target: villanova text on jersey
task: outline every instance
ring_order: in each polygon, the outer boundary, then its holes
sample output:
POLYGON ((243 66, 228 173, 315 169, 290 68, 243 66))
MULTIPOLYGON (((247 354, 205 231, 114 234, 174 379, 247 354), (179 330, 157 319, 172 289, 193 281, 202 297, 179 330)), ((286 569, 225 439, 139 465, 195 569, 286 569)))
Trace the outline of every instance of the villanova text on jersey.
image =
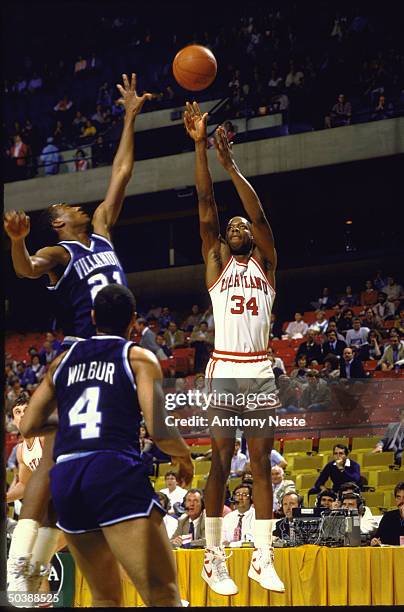
POLYGON ((62 241, 57 244, 66 249, 70 255, 70 260, 63 275, 55 285, 47 287, 56 295, 57 300, 58 324, 63 330, 64 334, 87 339, 95 333, 95 328, 91 321, 91 311, 95 297, 100 289, 109 284, 114 283, 128 286, 122 267, 111 243, 106 238, 93 233, 90 237, 92 243, 88 247, 77 241, 62 241))
POLYGON ((54 447, 54 455, 55 459, 60 455, 82 452, 105 450, 116 450, 133 454, 139 457, 139 433, 141 417, 134 378, 129 362, 128 353, 132 343, 118 336, 99 335, 83 341, 76 342, 65 355, 56 370, 53 377, 56 390, 59 424, 54 447))

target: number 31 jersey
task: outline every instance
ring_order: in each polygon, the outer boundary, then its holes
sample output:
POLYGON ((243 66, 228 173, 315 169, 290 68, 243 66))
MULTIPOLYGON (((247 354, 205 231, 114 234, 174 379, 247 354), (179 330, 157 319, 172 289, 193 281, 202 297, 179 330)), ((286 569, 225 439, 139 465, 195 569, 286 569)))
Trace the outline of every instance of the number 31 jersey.
POLYGON ((121 265, 111 243, 106 238, 93 233, 90 237, 91 242, 89 248, 78 241, 62 241, 57 243, 69 252, 70 260, 62 276, 55 285, 47 287, 54 292, 57 302, 56 308, 58 313, 58 324, 63 330, 64 334, 84 338, 88 338, 95 333, 95 328, 91 321, 91 311, 95 297, 99 290, 108 284, 115 283, 127 286, 127 282, 121 265))
POLYGON ((128 356, 132 343, 118 336, 98 335, 89 339, 75 342, 64 356, 53 374, 53 381, 55 386, 59 423, 54 446, 54 458, 67 454, 105 450, 115 450, 140 455, 139 434, 141 415, 137 394, 136 385, 128 356))
POLYGON ((209 289, 213 310, 215 326, 215 355, 219 358, 221 353, 226 354, 236 354, 261 353, 266 352, 269 338, 271 312, 275 296, 275 291, 270 285, 262 268, 255 258, 250 257, 247 264, 237 262, 234 257, 231 257, 218 279, 209 289))

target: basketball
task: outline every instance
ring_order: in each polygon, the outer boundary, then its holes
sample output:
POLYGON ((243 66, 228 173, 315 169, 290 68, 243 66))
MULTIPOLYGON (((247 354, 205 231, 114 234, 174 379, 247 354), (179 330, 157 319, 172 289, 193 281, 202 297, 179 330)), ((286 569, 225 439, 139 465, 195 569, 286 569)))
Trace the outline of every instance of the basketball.
POLYGON ((214 54, 207 48, 200 45, 189 45, 178 52, 175 57, 173 63, 173 73, 176 80, 180 86, 187 90, 194 91, 200 91, 205 89, 212 84, 216 76, 217 70, 217 64, 214 54))

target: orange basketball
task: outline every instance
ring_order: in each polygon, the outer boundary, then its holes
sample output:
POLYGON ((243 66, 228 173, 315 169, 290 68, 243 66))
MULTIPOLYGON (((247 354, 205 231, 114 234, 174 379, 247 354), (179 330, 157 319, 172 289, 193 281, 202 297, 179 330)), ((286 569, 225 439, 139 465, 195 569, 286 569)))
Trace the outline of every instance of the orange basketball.
POLYGON ((175 57, 173 63, 173 73, 175 78, 179 85, 185 89, 192 91, 200 91, 208 87, 214 81, 217 71, 217 62, 212 52, 206 47, 199 45, 189 45, 178 52, 175 57))

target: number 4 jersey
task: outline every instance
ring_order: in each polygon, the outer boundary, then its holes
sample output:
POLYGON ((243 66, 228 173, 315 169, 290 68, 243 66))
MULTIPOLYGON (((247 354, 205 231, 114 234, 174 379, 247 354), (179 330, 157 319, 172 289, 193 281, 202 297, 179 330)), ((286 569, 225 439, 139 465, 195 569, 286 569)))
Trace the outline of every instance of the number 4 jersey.
POLYGON ((250 257, 247 264, 237 262, 232 256, 218 279, 209 289, 213 310, 215 325, 215 347, 213 356, 220 359, 233 358, 239 357, 243 359, 254 358, 256 353, 260 354, 261 359, 265 356, 268 344, 271 312, 275 296, 275 291, 270 285, 262 268, 255 258, 250 257))
POLYGON ((54 292, 57 302, 56 309, 58 313, 57 326, 63 329, 64 334, 84 338, 88 338, 95 333, 95 328, 92 323, 90 314, 95 296, 100 289, 109 284, 115 283, 127 286, 125 275, 112 245, 106 238, 93 233, 90 237, 91 242, 89 248, 78 241, 62 241, 57 243, 69 252, 70 260, 62 276, 55 285, 47 287, 54 292))
POLYGON ((99 335, 74 343, 62 359, 53 376, 56 392, 59 424, 54 447, 54 458, 74 453, 91 452, 102 450, 117 450, 139 455, 139 432, 141 416, 133 373, 129 362, 128 353, 133 344, 118 336, 99 335))

